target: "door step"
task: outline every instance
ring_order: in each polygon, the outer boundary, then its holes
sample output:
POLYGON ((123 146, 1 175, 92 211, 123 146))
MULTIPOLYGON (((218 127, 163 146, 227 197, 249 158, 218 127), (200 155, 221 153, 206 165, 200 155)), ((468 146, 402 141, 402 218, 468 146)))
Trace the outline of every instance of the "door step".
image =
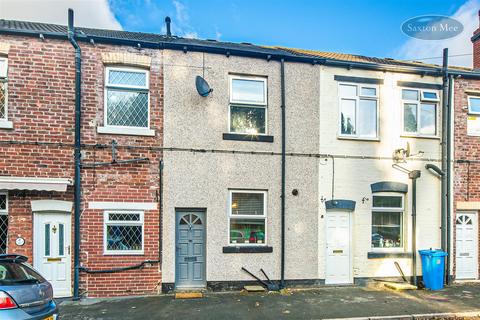
POLYGON ((384 282, 384 286, 387 288, 395 290, 417 290, 417 287, 408 283, 387 282, 384 282))
POLYGON ((175 292, 175 299, 197 299, 202 298, 204 297, 204 293, 200 291, 182 291, 178 292, 175 292))
POLYGON ((247 292, 265 292, 266 290, 263 286, 257 285, 245 285, 244 288, 247 292))

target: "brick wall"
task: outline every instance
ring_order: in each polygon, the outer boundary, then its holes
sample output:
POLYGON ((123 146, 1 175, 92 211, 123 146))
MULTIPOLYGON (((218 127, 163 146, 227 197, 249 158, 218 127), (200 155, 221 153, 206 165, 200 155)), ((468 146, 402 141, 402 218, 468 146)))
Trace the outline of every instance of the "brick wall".
MULTIPOLYGON (((82 163, 111 161, 111 142, 114 138, 118 144, 117 158, 122 160, 143 157, 149 158, 148 162, 113 165, 82 169, 81 264, 91 270, 108 269, 129 266, 147 260, 157 260, 159 256, 159 209, 145 212, 144 255, 120 255, 108 256, 103 254, 103 211, 88 209, 88 203, 92 201, 127 202, 158 202, 159 192, 159 162, 162 155, 158 147, 162 146, 163 114, 163 86, 161 50, 140 50, 129 47, 82 43, 82 142, 85 146, 82 151, 82 163), (130 53, 128 57, 141 56, 139 61, 151 61, 150 72, 150 128, 156 131, 154 137, 99 134, 96 127, 103 126, 104 72, 102 53, 107 56, 116 53, 130 53)), ((74 50, 68 41, 1 35, 0 42, 9 44, 8 60, 9 120, 13 121, 14 130, 0 129, 0 176, 12 176, 60 178, 74 178, 73 155, 74 129, 74 50)), ((158 263, 137 270, 91 275, 81 272, 81 292, 90 297, 156 293, 161 277, 158 263)), ((25 253, 32 260, 32 231, 33 219, 30 204, 30 200, 47 199, 59 199, 73 201, 73 188, 69 187, 66 193, 13 191, 9 193, 9 252, 25 253), (25 235, 26 246, 16 247, 14 241, 18 234, 25 235)))
POLYGON ((473 90, 480 91, 480 80, 469 80, 460 78, 455 80, 454 93, 455 93, 454 100, 455 113, 454 124, 454 157, 455 161, 454 168, 453 186, 454 190, 454 216, 452 220, 453 243, 452 244, 453 249, 454 275, 455 273, 455 255, 456 251, 455 244, 455 223, 457 211, 463 211, 456 209, 459 202, 476 202, 480 201, 480 163, 470 162, 472 163, 458 163, 464 160, 471 160, 478 161, 480 154, 480 137, 472 136, 467 136, 467 124, 468 110, 465 108, 468 106, 467 93, 464 91, 473 90))

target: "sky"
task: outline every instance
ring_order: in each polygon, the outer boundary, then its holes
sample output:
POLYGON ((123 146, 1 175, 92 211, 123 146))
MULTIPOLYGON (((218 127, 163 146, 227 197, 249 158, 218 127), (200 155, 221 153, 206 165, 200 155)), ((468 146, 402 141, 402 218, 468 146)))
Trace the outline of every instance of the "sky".
POLYGON ((98 0, 0 0, 0 18, 66 24, 67 18, 66 10, 70 7, 75 10, 76 24, 80 26, 157 33, 165 33, 164 19, 168 14, 172 19, 172 31, 174 35, 234 42, 246 42, 264 45, 277 45, 289 47, 356 54, 370 56, 423 61, 429 63, 440 63, 440 59, 429 59, 441 56, 443 47, 448 47, 450 52, 450 63, 456 65, 471 66, 472 56, 472 47, 470 37, 479 24, 478 10, 480 9, 480 0, 368 0, 356 1, 352 0, 332 1, 298 0, 98 0), (412 39, 402 33, 401 24, 409 18, 427 14, 436 14, 448 16, 458 19, 464 26, 464 31, 455 38, 437 41, 412 39))

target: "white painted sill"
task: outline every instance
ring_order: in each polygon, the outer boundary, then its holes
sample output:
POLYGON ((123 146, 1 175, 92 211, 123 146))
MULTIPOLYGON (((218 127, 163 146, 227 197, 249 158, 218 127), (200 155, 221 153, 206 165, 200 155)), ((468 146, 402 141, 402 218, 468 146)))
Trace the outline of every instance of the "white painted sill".
POLYGON ((97 127, 97 132, 101 134, 108 134, 125 135, 146 136, 155 136, 155 131, 151 129, 146 128, 142 128, 120 127, 97 127))
POLYGON ((440 136, 435 136, 423 135, 407 134, 403 134, 399 137, 404 138, 412 138, 425 139, 429 139, 440 140, 440 136))
POLYGON ((13 129, 13 122, 11 121, 4 120, 0 120, 0 129, 13 129))
POLYGON ((142 251, 129 251, 131 252, 121 251, 118 252, 114 251, 106 251, 102 254, 105 256, 140 256, 144 255, 144 252, 142 251))
POLYGON ((359 141, 376 142, 380 142, 380 138, 376 137, 374 138, 364 137, 348 136, 340 135, 336 137, 338 138, 336 139, 343 140, 352 140, 359 141))

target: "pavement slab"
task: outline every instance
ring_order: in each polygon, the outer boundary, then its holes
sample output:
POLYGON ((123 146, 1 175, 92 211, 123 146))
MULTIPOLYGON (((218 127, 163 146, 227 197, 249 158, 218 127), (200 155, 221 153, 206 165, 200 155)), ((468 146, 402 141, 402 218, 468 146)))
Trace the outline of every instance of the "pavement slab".
POLYGON ((386 289, 359 287, 326 287, 304 290, 294 290, 288 294, 270 293, 207 293, 203 299, 179 300, 170 295, 128 298, 88 299, 75 302, 66 300, 60 304, 60 319, 98 320, 123 319, 260 319, 343 319, 347 318, 370 319, 480 319, 476 315, 480 314, 480 284, 464 284, 450 286, 441 291, 429 291, 421 290, 399 291, 386 289))

